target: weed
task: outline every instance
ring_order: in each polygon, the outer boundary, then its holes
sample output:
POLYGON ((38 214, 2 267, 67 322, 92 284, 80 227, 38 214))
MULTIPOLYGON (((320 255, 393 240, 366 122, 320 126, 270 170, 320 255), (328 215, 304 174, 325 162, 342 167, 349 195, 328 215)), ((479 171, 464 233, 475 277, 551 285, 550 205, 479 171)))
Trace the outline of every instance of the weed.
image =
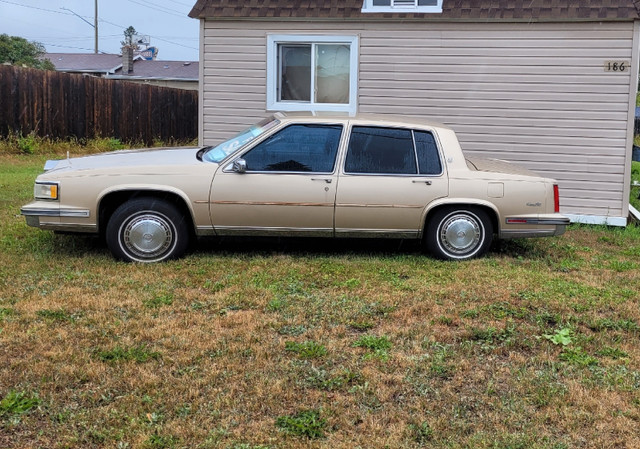
POLYGON ((574 348, 564 348, 559 357, 563 361, 582 367, 594 366, 599 364, 597 359, 589 355, 580 347, 574 348))
POLYGON ((161 435, 157 433, 154 433, 146 440, 143 447, 150 449, 169 449, 175 447, 179 441, 177 437, 170 435, 161 435))
POLYGON ((300 358, 305 359, 314 359, 324 357, 327 353, 327 349, 322 345, 313 341, 307 341, 300 343, 291 341, 285 343, 285 351, 296 353, 300 358))
POLYGON ((410 424, 409 429, 411 436, 412 440, 416 442, 418 445, 422 446, 430 442, 433 438, 433 431, 428 422, 425 421, 419 424, 410 424))
POLYGON ((311 366, 309 371, 305 379, 305 383, 312 387, 328 391, 336 391, 350 386, 362 384, 363 380, 362 374, 346 369, 331 373, 324 369, 311 366))
POLYGON ((365 332, 375 327, 375 323, 372 322, 367 320, 362 320, 360 321, 350 321, 348 322, 348 326, 352 329, 359 332, 365 332))
POLYGON ((37 407, 42 403, 38 395, 31 395, 25 392, 21 392, 10 390, 0 402, 0 417, 11 416, 16 416, 25 414, 37 407))
POLYGON ((31 132, 26 136, 21 136, 23 135, 18 136, 17 141, 17 146, 21 153, 26 154, 33 154, 38 148, 38 141, 35 132, 31 132))
POLYGON ((149 351, 145 344, 128 348, 124 348, 120 346, 116 346, 115 348, 108 350, 100 350, 95 352, 95 357, 104 362, 134 361, 139 363, 143 363, 152 360, 158 360, 161 356, 160 352, 149 351))
POLYGON ((12 316, 16 314, 15 310, 11 308, 6 308, 0 307, 0 321, 1 321, 6 317, 12 316))
POLYGON ((547 334, 543 335, 544 338, 552 342, 553 344, 558 345, 567 346, 573 342, 572 335, 571 337, 572 331, 568 328, 563 328, 556 331, 553 335, 547 334))
POLYGON ((613 320, 609 318, 603 318, 594 321, 588 324, 588 327, 592 330, 598 332, 606 330, 618 330, 625 331, 636 332, 640 330, 640 326, 633 320, 625 319, 613 320))
POLYGON ((507 343, 511 341, 511 339, 515 333, 515 325, 506 325, 502 330, 492 326, 485 328, 478 328, 474 327, 471 329, 470 340, 488 344, 491 345, 497 343, 507 343))
POLYGON ((144 306, 148 308, 159 308, 163 306, 168 306, 173 304, 173 295, 168 293, 164 294, 157 295, 150 299, 143 302, 144 306))
POLYGON ((596 354, 601 356, 608 357, 614 359, 628 358, 629 354, 628 353, 617 348, 609 347, 607 346, 596 352, 596 354))
POLYGON ((390 339, 386 336, 364 335, 354 342, 353 346, 367 349, 369 351, 365 354, 364 359, 378 358, 385 361, 389 358, 388 352, 392 345, 390 339))
POLYGON ((56 321, 63 321, 72 322, 77 319, 78 315, 69 313, 63 309, 49 310, 51 309, 43 309, 36 312, 36 315, 47 320, 56 321))
POLYGON ((292 435, 301 436, 310 439, 324 438, 327 425, 326 419, 321 418, 321 414, 319 410, 303 410, 294 415, 284 416, 277 417, 276 426, 282 430, 292 435))
POLYGON ((303 334, 307 331, 307 327, 303 325, 284 325, 277 329, 278 334, 283 335, 298 336, 303 334))
POLYGON ((225 449, 273 449, 271 448, 273 447, 264 445, 258 444, 260 445, 254 445, 246 443, 235 443, 233 444, 228 446, 227 445, 225 449))

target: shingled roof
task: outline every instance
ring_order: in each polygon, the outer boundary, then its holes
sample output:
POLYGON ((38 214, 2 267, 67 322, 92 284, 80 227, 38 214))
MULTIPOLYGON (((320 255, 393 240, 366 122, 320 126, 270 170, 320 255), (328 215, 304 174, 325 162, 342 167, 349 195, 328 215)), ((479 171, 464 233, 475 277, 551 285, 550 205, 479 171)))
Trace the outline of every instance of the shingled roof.
POLYGON ((574 21, 628 21, 640 18, 640 0, 455 0, 443 0, 443 13, 424 14, 396 13, 362 13, 363 0, 198 0, 188 16, 195 18, 234 19, 287 19, 291 20, 312 19, 414 19, 448 21, 514 21, 523 22, 574 21))

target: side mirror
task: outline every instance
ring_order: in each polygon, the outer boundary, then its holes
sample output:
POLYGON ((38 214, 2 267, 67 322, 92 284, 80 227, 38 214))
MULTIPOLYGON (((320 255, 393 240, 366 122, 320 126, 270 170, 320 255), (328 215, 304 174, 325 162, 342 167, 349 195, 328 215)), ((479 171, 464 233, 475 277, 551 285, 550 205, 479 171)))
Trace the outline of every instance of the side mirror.
POLYGON ((246 161, 243 159, 238 159, 234 161, 232 166, 232 170, 237 173, 245 173, 247 169, 246 161))

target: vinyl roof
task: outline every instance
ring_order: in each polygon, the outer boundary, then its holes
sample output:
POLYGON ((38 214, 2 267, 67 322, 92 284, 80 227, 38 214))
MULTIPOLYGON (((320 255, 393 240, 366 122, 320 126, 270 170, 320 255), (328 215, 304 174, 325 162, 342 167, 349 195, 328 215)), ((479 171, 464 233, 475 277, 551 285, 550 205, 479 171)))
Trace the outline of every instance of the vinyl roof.
POLYGON ((198 0, 189 14, 191 18, 234 19, 287 19, 291 20, 312 19, 347 19, 351 20, 414 19, 445 21, 474 21, 478 22, 493 21, 540 22, 575 21, 628 21, 640 18, 640 3, 633 0, 452 0, 443 0, 443 13, 420 14, 404 13, 362 13, 363 0, 198 0))

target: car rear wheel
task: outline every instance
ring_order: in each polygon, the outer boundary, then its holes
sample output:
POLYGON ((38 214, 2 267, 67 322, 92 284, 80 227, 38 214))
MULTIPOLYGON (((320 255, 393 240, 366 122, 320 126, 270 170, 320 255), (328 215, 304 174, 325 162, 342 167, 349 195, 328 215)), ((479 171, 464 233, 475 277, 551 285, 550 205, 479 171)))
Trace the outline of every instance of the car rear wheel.
POLYGON ((441 209, 435 212, 426 226, 425 243, 426 247, 435 257, 446 260, 465 260, 480 256, 486 253, 491 244, 493 237, 493 228, 492 223, 486 212, 480 209, 468 207, 463 209, 451 208, 441 209))
POLYGON ((115 258, 129 262, 141 262, 145 263, 158 262, 179 257, 184 254, 188 246, 189 235, 188 228, 184 215, 171 203, 155 198, 139 198, 128 201, 117 208, 109 220, 106 229, 106 242, 115 258))

